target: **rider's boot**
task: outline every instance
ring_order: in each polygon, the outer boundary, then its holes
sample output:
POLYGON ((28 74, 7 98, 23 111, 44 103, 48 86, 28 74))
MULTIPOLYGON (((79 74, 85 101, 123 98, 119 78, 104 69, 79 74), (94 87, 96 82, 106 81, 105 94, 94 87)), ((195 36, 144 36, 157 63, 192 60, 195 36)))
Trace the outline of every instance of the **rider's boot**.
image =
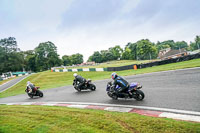
POLYGON ((132 92, 130 91, 128 91, 129 97, 132 98, 133 96, 132 92))

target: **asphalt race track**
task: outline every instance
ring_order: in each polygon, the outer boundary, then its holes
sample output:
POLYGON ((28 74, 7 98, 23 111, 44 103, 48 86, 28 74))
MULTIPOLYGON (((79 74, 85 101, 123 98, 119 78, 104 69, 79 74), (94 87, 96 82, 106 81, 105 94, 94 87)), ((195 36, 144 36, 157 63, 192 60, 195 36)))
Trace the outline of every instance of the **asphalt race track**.
POLYGON ((18 82, 28 76, 30 75, 24 75, 26 76, 22 76, 14 79, 2 85, 0 85, 0 92, 4 91, 5 90, 18 82))
POLYGON ((86 91, 78 92, 74 89, 72 85, 70 86, 66 86, 47 90, 43 90, 45 96, 42 98, 35 97, 34 99, 29 98, 27 94, 24 94, 0 99, 0 103, 23 102, 79 102, 96 103, 113 104, 126 105, 143 106, 154 107, 165 108, 185 110, 192 111, 196 111, 200 112, 200 68, 195 68, 193 69, 189 69, 173 71, 162 72, 158 72, 149 74, 144 74, 133 76, 129 76, 123 77, 130 82, 140 82, 143 86, 142 90, 145 94, 145 97, 143 101, 137 101, 133 99, 129 99, 125 100, 126 99, 113 100, 107 96, 106 91, 106 85, 108 81, 111 81, 111 79, 96 81, 94 83, 97 87, 97 91, 86 91))

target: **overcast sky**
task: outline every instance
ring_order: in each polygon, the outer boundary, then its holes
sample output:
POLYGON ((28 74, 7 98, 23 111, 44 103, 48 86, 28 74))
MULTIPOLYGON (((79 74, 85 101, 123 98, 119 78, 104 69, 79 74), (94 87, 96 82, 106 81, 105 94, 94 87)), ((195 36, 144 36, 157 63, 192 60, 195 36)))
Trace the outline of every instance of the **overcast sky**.
POLYGON ((15 37, 18 43, 18 47, 22 50, 32 50, 40 44, 38 43, 49 41, 53 42, 57 47, 59 56, 68 55, 79 53, 83 54, 85 62, 91 54, 92 55, 94 51, 98 51, 107 49, 116 45, 123 47, 129 42, 135 42, 141 39, 148 39, 153 42, 169 40, 181 41, 183 40, 187 42, 193 41, 196 35, 200 35, 200 0, 0 0, 0 39, 11 37, 15 37))

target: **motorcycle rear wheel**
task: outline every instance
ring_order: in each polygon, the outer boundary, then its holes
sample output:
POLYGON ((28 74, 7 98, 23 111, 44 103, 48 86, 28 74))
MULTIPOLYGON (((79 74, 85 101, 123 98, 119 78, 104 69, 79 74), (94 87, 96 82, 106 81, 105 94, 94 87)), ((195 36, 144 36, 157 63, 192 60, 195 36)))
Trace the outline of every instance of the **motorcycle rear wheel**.
POLYGON ((38 89, 39 97, 43 97, 43 92, 42 92, 39 90, 38 89))

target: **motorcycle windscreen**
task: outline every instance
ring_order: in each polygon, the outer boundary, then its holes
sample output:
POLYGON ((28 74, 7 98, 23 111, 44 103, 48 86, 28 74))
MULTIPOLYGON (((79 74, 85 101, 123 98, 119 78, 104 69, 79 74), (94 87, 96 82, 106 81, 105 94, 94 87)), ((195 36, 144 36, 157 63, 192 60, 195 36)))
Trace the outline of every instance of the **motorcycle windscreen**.
POLYGON ((130 85, 130 89, 134 88, 139 84, 137 83, 131 83, 130 85))

